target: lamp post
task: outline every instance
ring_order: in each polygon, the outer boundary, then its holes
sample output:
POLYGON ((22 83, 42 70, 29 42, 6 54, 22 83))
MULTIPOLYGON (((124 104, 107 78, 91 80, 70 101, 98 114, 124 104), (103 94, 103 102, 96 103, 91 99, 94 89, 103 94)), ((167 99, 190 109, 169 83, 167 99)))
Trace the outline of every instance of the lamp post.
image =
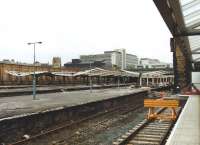
POLYGON ((38 44, 42 44, 42 42, 31 42, 26 44, 31 45, 33 44, 34 48, 34 68, 33 81, 33 100, 36 100, 36 77, 35 70, 36 72, 35 65, 35 45, 38 44))
POLYGON ((120 76, 118 74, 118 88, 119 90, 120 82, 120 76))
POLYGON ((92 93, 92 84, 91 71, 91 60, 90 62, 90 93, 92 93))

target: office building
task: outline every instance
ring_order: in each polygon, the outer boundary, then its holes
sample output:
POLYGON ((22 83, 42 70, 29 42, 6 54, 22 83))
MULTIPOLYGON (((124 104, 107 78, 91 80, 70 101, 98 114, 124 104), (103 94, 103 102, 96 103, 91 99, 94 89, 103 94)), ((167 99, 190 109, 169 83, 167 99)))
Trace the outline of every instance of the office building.
POLYGON ((127 54, 125 49, 116 49, 112 51, 106 51, 102 54, 86 55, 81 55, 80 57, 81 63, 88 63, 98 61, 105 63, 105 67, 108 68, 112 67, 116 67, 120 69, 135 68, 138 64, 138 59, 136 55, 128 54, 127 54))
POLYGON ((141 58, 140 61, 140 65, 139 63, 138 67, 148 69, 155 68, 153 69, 158 69, 171 68, 174 66, 170 63, 161 62, 157 59, 145 58, 141 58))

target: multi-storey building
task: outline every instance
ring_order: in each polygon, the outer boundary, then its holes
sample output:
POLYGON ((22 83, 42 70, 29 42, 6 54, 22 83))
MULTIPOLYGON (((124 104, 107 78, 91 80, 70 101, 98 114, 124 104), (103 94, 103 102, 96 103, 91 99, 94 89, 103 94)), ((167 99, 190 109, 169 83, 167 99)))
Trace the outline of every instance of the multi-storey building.
POLYGON ((81 63, 84 63, 82 64, 87 63, 101 62, 105 63, 105 67, 110 67, 112 66, 111 59, 111 55, 113 51, 112 52, 110 51, 106 51, 102 54, 87 55, 81 55, 80 57, 81 63))
POLYGON ((173 67, 172 64, 168 63, 161 62, 157 59, 145 58, 141 58, 140 61, 139 67, 146 68, 146 69, 151 68, 156 68, 154 69, 161 68, 159 69, 166 68, 172 68, 173 67))
POLYGON ((81 54, 80 59, 82 63, 87 63, 91 62, 100 61, 104 63, 105 63, 105 67, 111 67, 115 66, 121 69, 134 68, 138 65, 138 59, 136 55, 128 54, 127 54, 125 49, 116 49, 113 51, 106 51, 102 54, 86 55, 82 55, 81 54))
POLYGON ((136 55, 128 54, 126 56, 126 65, 127 69, 137 68, 138 62, 138 57, 136 55))

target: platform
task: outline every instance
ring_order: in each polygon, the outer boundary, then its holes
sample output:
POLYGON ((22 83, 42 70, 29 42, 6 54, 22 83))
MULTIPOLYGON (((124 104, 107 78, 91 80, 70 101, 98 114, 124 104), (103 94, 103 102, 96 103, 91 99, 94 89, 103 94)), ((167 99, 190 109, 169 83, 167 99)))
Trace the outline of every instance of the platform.
POLYGON ((67 92, 61 92, 45 94, 39 94, 35 97, 39 99, 40 100, 32 100, 33 96, 31 95, 18 96, 8 97, 4 97, 0 98, 0 118, 10 117, 13 116, 32 113, 50 110, 59 108, 64 107, 69 107, 96 101, 112 98, 116 98, 116 97, 128 95, 143 91, 148 90, 148 88, 144 89, 140 88, 141 89, 133 89, 122 87, 124 88, 113 88, 107 89, 93 90, 90 94, 90 90, 67 92))
POLYGON ((181 113, 172 131, 166 144, 167 145, 200 145, 200 96, 189 96, 184 108, 181 113))
MULTIPOLYGON (((53 93, 67 91, 87 90, 91 89, 90 88, 90 86, 86 85, 51 85, 47 86, 43 85, 44 86, 37 86, 37 94, 53 93)), ((22 85, 17 86, 0 86, 0 97, 8 97, 22 95, 32 95, 32 86, 30 85, 22 85)), ((94 84, 96 85, 93 85, 93 89, 102 89, 118 87, 118 85, 114 84, 110 84, 98 85, 94 84)), ((119 84, 120 87, 124 87, 129 86, 132 84, 119 84)))

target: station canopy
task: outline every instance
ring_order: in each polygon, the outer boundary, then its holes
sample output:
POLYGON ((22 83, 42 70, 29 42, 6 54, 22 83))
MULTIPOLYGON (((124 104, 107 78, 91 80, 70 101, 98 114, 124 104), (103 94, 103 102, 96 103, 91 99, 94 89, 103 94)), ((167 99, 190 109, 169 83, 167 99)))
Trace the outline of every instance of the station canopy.
MULTIPOLYGON (((73 76, 74 73, 75 75, 75 72, 55 72, 41 71, 36 71, 35 74, 38 76, 46 76, 44 75, 49 76, 73 76)), ((12 71, 6 71, 6 73, 8 73, 10 75, 18 77, 24 77, 33 75, 35 73, 33 72, 26 72, 12 71)))
MULTIPOLYGON (((4 71, 10 75, 21 77, 30 76, 28 75, 32 75, 35 73, 33 72, 26 72, 12 71, 4 71)), ((38 75, 49 73, 46 71, 36 71, 35 74, 38 75)))
POLYGON ((150 71, 152 72, 148 72, 142 73, 141 77, 144 78, 155 78, 168 77, 172 77, 173 75, 171 72, 167 71, 150 71))
POLYGON ((111 70, 107 70, 99 68, 96 68, 92 69, 79 72, 73 75, 76 76, 98 76, 102 77, 109 76, 119 76, 123 77, 121 76, 132 77, 139 77, 139 73, 138 72, 134 72, 123 70, 119 70, 115 71, 111 70))
POLYGON ((189 42, 192 55, 192 59, 194 63, 196 62, 200 62, 200 0, 180 0, 180 2, 183 18, 184 20, 185 30, 188 35, 189 42))
MULTIPOLYGON (((36 71, 35 74, 38 76, 45 76, 43 75, 51 76, 55 76, 72 77, 76 77, 91 76, 102 77, 111 76, 130 77, 139 77, 140 73, 136 72, 134 72, 123 70, 119 70, 115 71, 111 70, 107 70, 99 68, 93 68, 88 70, 77 72, 56 72, 40 71, 36 71)), ((34 74, 35 73, 33 72, 25 72, 11 71, 7 71, 5 72, 13 76, 21 77, 30 76, 34 74)))

